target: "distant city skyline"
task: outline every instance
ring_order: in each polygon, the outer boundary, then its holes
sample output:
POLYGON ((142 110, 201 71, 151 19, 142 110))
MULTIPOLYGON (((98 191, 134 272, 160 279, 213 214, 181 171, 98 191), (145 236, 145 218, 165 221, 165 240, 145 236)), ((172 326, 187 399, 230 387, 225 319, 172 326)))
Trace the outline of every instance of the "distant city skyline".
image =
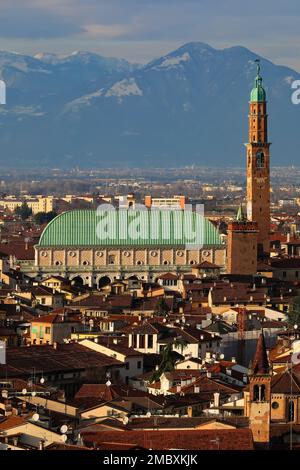
POLYGON ((225 3, 218 0, 142 0, 60 0, 2 0, 0 7, 0 31, 1 49, 33 55, 39 52, 70 53, 76 50, 88 50, 106 56, 123 57, 130 61, 144 63, 156 57, 163 55, 187 42, 194 41, 206 42, 216 48, 223 48, 238 45, 246 47, 278 64, 286 65, 300 71, 300 33, 299 29, 300 5, 296 0, 285 1, 283 16, 281 2, 252 0, 251 4, 245 4, 237 0, 229 0, 225 3))

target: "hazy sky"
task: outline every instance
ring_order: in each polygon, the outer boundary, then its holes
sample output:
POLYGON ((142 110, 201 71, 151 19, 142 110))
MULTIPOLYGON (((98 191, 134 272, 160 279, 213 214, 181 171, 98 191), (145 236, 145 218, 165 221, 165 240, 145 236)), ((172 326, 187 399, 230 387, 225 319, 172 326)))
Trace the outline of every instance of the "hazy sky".
POLYGON ((202 41, 219 48, 235 45, 243 45, 275 62, 290 66, 300 71, 300 0, 252 0, 246 3, 242 0, 0 0, 0 49, 32 54, 39 52, 52 52, 67 53, 76 50, 89 50, 108 56, 124 57, 131 61, 146 62, 159 55, 164 54, 189 41, 202 41))

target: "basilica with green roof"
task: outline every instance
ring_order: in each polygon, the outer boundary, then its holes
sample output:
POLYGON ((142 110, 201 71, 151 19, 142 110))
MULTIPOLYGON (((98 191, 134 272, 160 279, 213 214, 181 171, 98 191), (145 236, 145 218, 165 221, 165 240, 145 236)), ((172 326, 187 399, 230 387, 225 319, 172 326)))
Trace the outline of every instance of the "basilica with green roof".
POLYGON ((98 286, 104 276, 111 281, 118 279, 126 279, 133 276, 139 279, 149 281, 155 280, 162 273, 171 272, 175 274, 186 273, 203 261, 208 261, 221 267, 225 266, 225 252, 226 248, 216 227, 200 213, 186 210, 157 209, 136 210, 132 208, 108 210, 99 206, 98 210, 76 210, 62 213, 50 222, 44 230, 36 247, 36 268, 41 275, 59 275, 72 279, 80 277, 85 284, 92 286, 98 286))

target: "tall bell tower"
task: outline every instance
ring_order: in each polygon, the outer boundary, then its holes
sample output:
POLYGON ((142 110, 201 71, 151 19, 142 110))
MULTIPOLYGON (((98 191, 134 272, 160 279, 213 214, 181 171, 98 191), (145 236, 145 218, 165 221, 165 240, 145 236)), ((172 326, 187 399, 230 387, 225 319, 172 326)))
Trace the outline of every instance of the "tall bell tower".
POLYGON ((251 92, 249 107, 249 139, 246 145, 247 153, 247 217, 249 221, 257 222, 258 228, 258 252, 261 256, 263 253, 268 254, 270 250, 270 243, 269 239, 270 233, 270 156, 269 149, 271 144, 268 142, 267 109, 266 93, 262 85, 262 78, 260 72, 260 64, 257 59, 257 74, 255 80, 254 87, 251 92))

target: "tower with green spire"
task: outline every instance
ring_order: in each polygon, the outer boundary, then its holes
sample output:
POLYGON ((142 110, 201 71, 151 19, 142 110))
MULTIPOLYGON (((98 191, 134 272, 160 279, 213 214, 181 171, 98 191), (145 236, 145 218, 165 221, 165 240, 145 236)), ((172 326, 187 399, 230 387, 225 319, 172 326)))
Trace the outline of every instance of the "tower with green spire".
POLYGON ((271 145, 268 141, 268 122, 266 92, 262 84, 261 68, 259 58, 256 61, 256 74, 254 82, 254 86, 251 91, 249 106, 249 139, 246 145, 247 153, 247 217, 249 221, 256 222, 258 226, 258 250, 260 255, 268 254, 270 250, 270 154, 269 150, 271 145))
POLYGON ((251 90, 250 101, 251 102, 265 102, 266 100, 266 93, 262 85, 262 77, 260 73, 260 62, 257 58, 256 62, 257 66, 257 73, 256 75, 253 89, 251 90))

